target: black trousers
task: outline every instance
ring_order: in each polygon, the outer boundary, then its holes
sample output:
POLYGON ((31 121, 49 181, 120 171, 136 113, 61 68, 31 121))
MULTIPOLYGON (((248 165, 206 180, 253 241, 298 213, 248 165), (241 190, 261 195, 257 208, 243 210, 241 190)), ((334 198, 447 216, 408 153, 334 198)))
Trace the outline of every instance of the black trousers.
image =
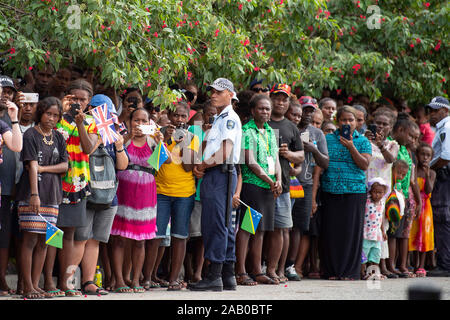
POLYGON ((433 211, 433 218, 435 241, 435 245, 437 252, 436 258, 437 260, 437 266, 445 270, 450 271, 450 176, 446 179, 437 175, 437 177, 431 198, 431 202, 433 211))
POLYGON ((320 257, 323 269, 324 277, 328 278, 331 277, 360 279, 362 246, 363 238, 363 230, 365 206, 367 194, 333 194, 324 192, 322 195, 322 216, 320 238, 320 257))

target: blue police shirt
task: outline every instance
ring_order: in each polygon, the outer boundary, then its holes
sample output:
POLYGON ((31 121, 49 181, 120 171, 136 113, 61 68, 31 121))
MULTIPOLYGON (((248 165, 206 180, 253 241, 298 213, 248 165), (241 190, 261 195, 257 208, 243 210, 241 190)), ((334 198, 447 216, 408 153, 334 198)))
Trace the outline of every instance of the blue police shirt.
POLYGON ((242 127, 241 124, 240 119, 230 104, 220 112, 220 114, 216 116, 211 129, 206 137, 206 146, 204 152, 204 161, 208 160, 215 153, 219 150, 224 140, 230 140, 233 144, 233 163, 235 164, 239 163, 241 148, 242 127))

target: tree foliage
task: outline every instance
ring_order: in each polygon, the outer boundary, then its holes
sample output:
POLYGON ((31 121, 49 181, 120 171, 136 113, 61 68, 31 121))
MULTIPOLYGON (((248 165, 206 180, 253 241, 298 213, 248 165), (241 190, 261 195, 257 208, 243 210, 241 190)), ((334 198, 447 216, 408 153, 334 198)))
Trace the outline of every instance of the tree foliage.
POLYGON ((193 79, 200 87, 220 76, 228 77, 238 86, 245 87, 255 77, 264 78, 269 82, 286 82, 300 87, 305 94, 320 96, 323 88, 345 92, 349 95, 366 94, 374 101, 384 94, 405 98, 411 103, 422 103, 437 95, 446 95, 446 82, 449 76, 449 58, 448 19, 450 6, 447 1, 434 1, 430 3, 414 0, 393 1, 249 0, 223 0, 211 1, 189 0, 130 0, 124 1, 102 0, 70 1, 54 0, 0 0, 0 52, 4 59, 4 67, 12 76, 22 76, 32 68, 42 68, 47 61, 56 69, 71 63, 79 64, 96 71, 100 81, 118 89, 134 84, 156 98, 155 103, 168 105, 178 97, 168 87, 171 83, 193 79))

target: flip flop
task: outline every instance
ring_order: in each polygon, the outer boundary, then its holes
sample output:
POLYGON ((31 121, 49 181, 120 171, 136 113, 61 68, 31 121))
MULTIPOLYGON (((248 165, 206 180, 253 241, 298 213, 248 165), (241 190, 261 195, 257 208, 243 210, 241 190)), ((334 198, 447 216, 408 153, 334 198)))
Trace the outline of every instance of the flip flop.
POLYGON ((107 291, 102 288, 96 286, 96 284, 92 281, 86 281, 82 286, 82 290, 81 290, 84 295, 107 295, 108 293, 107 291), (94 291, 86 290, 86 287, 91 284, 95 285, 97 289, 94 291))
POLYGON ((70 289, 65 291, 64 290, 65 296, 66 297, 81 297, 82 295, 82 293, 81 292, 77 290, 70 289))
POLYGON ((132 289, 128 286, 123 286, 125 287, 120 287, 116 289, 114 289, 114 293, 133 293, 133 289, 132 289))
POLYGON ((274 285, 278 285, 279 283, 275 281, 263 273, 261 273, 256 275, 250 276, 259 284, 265 284, 274 285))
POLYGON ((37 292, 30 292, 32 293, 23 294, 21 297, 24 299, 31 300, 40 299, 44 299, 44 297, 41 293, 37 292))
POLYGON ((402 278, 415 278, 415 274, 411 272, 407 271, 408 272, 403 272, 399 274, 399 277, 402 278))
POLYGON ((183 289, 183 287, 184 287, 182 282, 178 281, 173 281, 175 282, 170 283, 168 287, 167 291, 179 291, 183 289))
POLYGON ((51 297, 64 297, 65 295, 65 293, 59 289, 55 289, 57 290, 50 290, 45 292, 51 295, 53 296, 51 297))
POLYGON ((136 293, 145 293, 146 289, 144 287, 140 286, 136 286, 132 288, 133 292, 136 293))
POLYGON ((426 277, 427 273, 425 269, 421 268, 420 268, 416 270, 415 275, 418 277, 426 277))
POLYGON ((237 285, 248 286, 254 286, 258 284, 258 282, 253 280, 247 273, 241 273, 243 274, 238 274, 236 278, 237 285))

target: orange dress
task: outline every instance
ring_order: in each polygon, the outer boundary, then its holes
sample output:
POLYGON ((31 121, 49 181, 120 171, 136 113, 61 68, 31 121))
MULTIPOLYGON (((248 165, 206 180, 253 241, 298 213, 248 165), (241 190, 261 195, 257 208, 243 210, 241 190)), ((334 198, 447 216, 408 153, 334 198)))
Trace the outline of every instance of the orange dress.
POLYGON ((432 209, 430 200, 431 194, 425 194, 424 190, 425 182, 425 178, 417 177, 418 182, 422 201, 422 208, 420 217, 414 220, 411 228, 409 240, 409 251, 414 251, 425 252, 430 251, 434 249, 434 239, 433 216, 432 209))

